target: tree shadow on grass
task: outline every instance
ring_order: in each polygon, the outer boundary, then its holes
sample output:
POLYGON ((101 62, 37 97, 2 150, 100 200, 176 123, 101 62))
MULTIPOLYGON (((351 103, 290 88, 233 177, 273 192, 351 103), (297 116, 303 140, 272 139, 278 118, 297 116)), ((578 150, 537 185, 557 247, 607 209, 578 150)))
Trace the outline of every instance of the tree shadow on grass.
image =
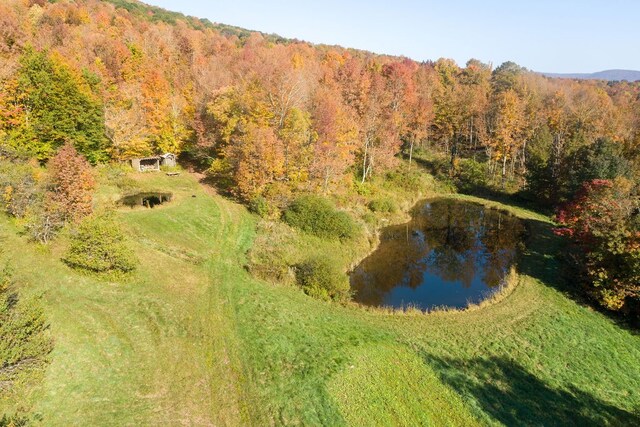
POLYGON ((524 220, 526 228, 525 245, 524 249, 520 251, 518 259, 518 268, 519 272, 538 279, 547 284, 566 292, 570 291, 569 287, 561 275, 562 268, 559 256, 564 245, 561 237, 554 234, 552 225, 541 221, 533 220, 524 220))
POLYGON ((553 225, 538 220, 525 220, 527 235, 525 239, 525 246, 520 252, 518 258, 518 272, 537 279, 561 292, 566 296, 581 305, 590 307, 608 317, 619 326, 634 334, 640 333, 640 325, 638 320, 608 311, 598 305, 586 295, 585 291, 575 277, 568 260, 565 258, 568 248, 565 238, 553 234, 553 225))
POLYGON ((524 197, 522 192, 511 193, 488 186, 480 186, 471 191, 462 192, 465 194, 482 198, 496 202, 505 204, 521 208, 547 216, 551 216, 555 213, 552 208, 543 206, 535 202, 528 198, 524 197))
POLYGON ((604 425, 627 426, 640 425, 640 412, 633 413, 603 401, 574 387, 563 389, 554 388, 544 382, 515 361, 497 357, 466 360, 444 357, 426 356, 426 362, 438 372, 441 380, 463 396, 474 399, 491 418, 508 426, 524 425, 555 426, 600 426, 604 425))

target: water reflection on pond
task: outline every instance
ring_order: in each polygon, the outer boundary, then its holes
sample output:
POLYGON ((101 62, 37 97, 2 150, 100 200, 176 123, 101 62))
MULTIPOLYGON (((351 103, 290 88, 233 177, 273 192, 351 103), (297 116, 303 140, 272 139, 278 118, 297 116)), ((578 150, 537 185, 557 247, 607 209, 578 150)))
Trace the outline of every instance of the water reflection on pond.
POLYGON ((412 210, 412 219, 409 223, 390 227, 382 230, 380 246, 351 273, 351 284, 355 293, 354 300, 366 305, 400 307, 415 306, 425 310, 443 306, 463 308, 470 303, 477 303, 487 296, 499 285, 515 259, 524 234, 524 226, 520 220, 503 212, 486 208, 478 204, 444 199, 422 201, 412 210))
POLYGON ((135 194, 126 196, 120 199, 119 203, 132 208, 137 207, 141 207, 152 208, 158 205, 169 202, 172 197, 172 193, 148 192, 143 192, 135 194))

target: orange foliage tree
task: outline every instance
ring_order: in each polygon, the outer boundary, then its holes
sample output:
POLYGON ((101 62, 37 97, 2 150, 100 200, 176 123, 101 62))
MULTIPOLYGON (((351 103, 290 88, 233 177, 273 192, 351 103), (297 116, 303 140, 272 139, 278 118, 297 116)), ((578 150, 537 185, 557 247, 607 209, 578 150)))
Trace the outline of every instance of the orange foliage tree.
POLYGON ((84 157, 77 152, 72 143, 68 142, 61 147, 57 153, 50 161, 48 165, 51 177, 51 189, 48 195, 49 208, 58 212, 64 221, 76 222, 93 212, 92 202, 93 194, 96 184, 90 165, 84 157))

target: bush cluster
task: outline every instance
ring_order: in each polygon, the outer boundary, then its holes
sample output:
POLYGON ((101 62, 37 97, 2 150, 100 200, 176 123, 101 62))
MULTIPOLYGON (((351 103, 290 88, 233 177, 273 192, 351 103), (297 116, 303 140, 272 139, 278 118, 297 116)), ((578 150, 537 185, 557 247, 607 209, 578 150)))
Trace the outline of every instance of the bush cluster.
POLYGON ((371 211, 381 213, 394 213, 397 211, 397 207, 395 203, 392 199, 388 198, 379 198, 381 199, 376 199, 369 202, 368 206, 371 211))
POLYGON ((618 311, 640 317, 640 221, 636 213, 638 208, 637 202, 634 198, 634 183, 623 178, 613 180, 595 179, 584 183, 581 189, 572 201, 559 210, 556 220, 562 226, 554 230, 556 234, 568 237, 571 243, 569 256, 576 278, 583 283, 588 294, 604 307, 610 310, 618 311))
POLYGON ((36 164, 25 162, 18 158, 10 160, 0 158, 0 206, 5 212, 18 220, 24 227, 30 238, 41 243, 47 243, 55 236, 64 225, 65 221, 61 207, 50 197, 51 192, 47 190, 48 181, 45 170, 41 168, 36 164))
POLYGON ((351 297, 350 287, 347 276, 335 266, 338 264, 326 258, 318 257, 310 259, 296 267, 296 276, 298 283, 305 292, 311 296, 323 300, 346 301, 351 297))
POLYGON ((291 226, 323 238, 334 238, 345 239, 352 238, 358 235, 360 230, 357 224, 347 213, 336 210, 334 206, 326 199, 318 196, 307 195, 299 197, 290 205, 284 213, 284 220, 291 226))
POLYGON ((124 235, 115 221, 112 214, 105 214, 89 216, 82 221, 72 236, 70 246, 63 259, 66 263, 72 267, 98 273, 125 273, 134 270, 137 263, 134 253, 128 246, 124 235))

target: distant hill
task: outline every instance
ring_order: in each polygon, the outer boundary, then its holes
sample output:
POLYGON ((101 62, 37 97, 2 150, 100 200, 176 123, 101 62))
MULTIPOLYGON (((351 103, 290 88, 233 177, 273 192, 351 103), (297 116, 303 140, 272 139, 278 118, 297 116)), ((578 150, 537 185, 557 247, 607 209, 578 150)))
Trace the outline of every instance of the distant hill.
POLYGON ((640 71, 632 70, 626 70, 614 69, 612 70, 608 70, 592 73, 539 73, 545 76, 555 78, 579 79, 592 80, 622 81, 624 80, 631 81, 640 81, 640 71))

